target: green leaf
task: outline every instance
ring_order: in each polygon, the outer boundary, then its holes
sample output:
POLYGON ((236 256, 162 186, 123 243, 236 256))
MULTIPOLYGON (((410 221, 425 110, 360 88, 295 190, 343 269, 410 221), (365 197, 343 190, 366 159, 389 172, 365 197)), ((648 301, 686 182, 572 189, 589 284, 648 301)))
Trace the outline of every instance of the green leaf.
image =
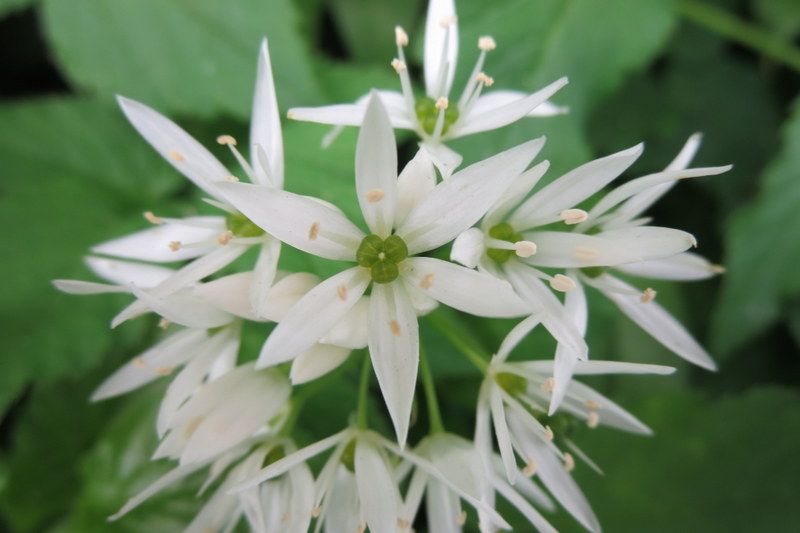
POLYGON ((740 209, 731 220, 726 240, 728 253, 725 262, 728 272, 724 280, 722 296, 714 316, 713 331, 714 346, 721 352, 729 352, 780 319, 782 303, 800 294, 800 277, 796 274, 800 262, 800 212, 797 207, 800 203, 800 152, 796 149, 800 144, 800 101, 798 101, 784 131, 782 151, 763 174, 761 192, 752 203, 740 209))
POLYGON ((795 36, 800 32, 800 4, 795 0, 752 0, 751 3, 758 17, 779 35, 790 39, 795 36))
POLYGON ((299 33, 297 14, 288 0, 252 0, 230 3, 207 0, 141 0, 134 2, 121 2, 113 0, 44 0, 43 16, 45 31, 68 78, 81 89, 98 93, 107 99, 118 93, 143 102, 165 113, 183 113, 204 117, 225 113, 242 118, 249 117, 260 41, 264 35, 269 38, 278 96, 282 106, 315 104, 319 99, 317 85, 311 72, 308 51, 299 33))
POLYGON ((13 12, 26 7, 34 3, 35 0, 0 0, 0 17, 7 15, 13 12))

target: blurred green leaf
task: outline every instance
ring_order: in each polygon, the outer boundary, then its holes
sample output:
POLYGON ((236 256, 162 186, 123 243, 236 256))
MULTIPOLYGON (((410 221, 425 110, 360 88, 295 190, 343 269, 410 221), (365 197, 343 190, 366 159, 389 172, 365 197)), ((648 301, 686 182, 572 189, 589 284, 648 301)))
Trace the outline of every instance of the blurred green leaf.
POLYGON ((205 118, 224 113, 242 118, 249 117, 260 41, 264 35, 270 39, 272 60, 278 94, 282 106, 315 104, 319 99, 317 85, 311 72, 308 50, 298 31, 298 16, 289 0, 250 0, 232 3, 224 3, 211 0, 140 0, 132 3, 109 0, 44 0, 43 16, 46 33, 67 77, 79 87, 108 99, 118 93, 141 101, 165 113, 184 113, 205 118))
POLYGON ((740 209, 731 220, 727 237, 727 257, 725 261, 728 271, 724 281, 722 295, 714 317, 713 330, 713 343, 718 351, 727 353, 754 336, 779 319, 782 303, 800 294, 800 277, 796 274, 800 263, 800 209, 800 149, 800 103, 796 103, 791 118, 786 124, 783 134, 782 151, 767 169, 762 178, 762 188, 757 198, 750 204, 740 209))
POLYGON ((751 0, 752 6, 760 19, 782 37, 791 38, 797 35, 800 30, 800 4, 795 0, 751 0))
POLYGON ((0 16, 4 16, 17 10, 26 7, 34 2, 36 0, 0 0, 0 16))

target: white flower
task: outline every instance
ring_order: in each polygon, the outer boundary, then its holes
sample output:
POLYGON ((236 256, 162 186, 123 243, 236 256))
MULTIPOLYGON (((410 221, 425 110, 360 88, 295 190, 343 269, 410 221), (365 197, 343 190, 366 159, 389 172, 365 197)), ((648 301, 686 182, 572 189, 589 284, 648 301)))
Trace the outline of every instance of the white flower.
MULTIPOLYGON (((565 77, 532 94, 506 90, 493 91, 486 95, 481 94, 484 87, 491 86, 495 81, 482 71, 486 54, 495 48, 495 41, 486 35, 477 41, 480 54, 465 88, 458 101, 451 100, 450 96, 458 55, 458 24, 453 0, 431 0, 428 9, 425 34, 424 68, 425 96, 415 99, 404 53, 409 38, 401 27, 394 29, 398 56, 391 64, 400 77, 402 93, 381 90, 378 94, 386 107, 393 127, 414 130, 422 139, 444 175, 448 176, 461 160, 460 156, 441 145, 443 141, 504 126, 526 116, 550 115, 566 111, 545 101, 568 82, 565 77)), ((342 126, 362 125, 368 101, 367 94, 354 104, 343 104, 317 108, 294 108, 289 111, 289 118, 342 126)))
POLYGON ((462 170, 418 198, 402 189, 422 182, 432 184, 432 167, 412 164, 398 180, 394 134, 380 99, 372 96, 358 140, 355 171, 358 200, 371 234, 366 235, 335 208, 308 197, 252 185, 228 183, 218 185, 236 208, 270 234, 303 251, 329 259, 358 262, 358 266, 346 270, 321 283, 300 300, 269 336, 258 359, 259 368, 290 360, 319 340, 359 301, 371 285, 368 321, 369 348, 373 365, 400 443, 405 443, 417 373, 419 348, 416 300, 434 300, 478 316, 505 317, 525 315, 527 308, 507 285, 490 276, 438 259, 412 256, 442 246, 478 220, 536 154, 544 141, 531 141, 462 170))

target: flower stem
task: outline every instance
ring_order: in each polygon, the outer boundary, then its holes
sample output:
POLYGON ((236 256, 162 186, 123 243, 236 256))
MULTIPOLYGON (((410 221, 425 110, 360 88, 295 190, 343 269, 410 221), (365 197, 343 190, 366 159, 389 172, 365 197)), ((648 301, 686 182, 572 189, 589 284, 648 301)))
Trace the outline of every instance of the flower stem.
POLYGON ((676 4, 676 10, 682 16, 719 34, 737 42, 796 70, 800 71, 800 51, 785 40, 762 28, 745 22, 723 10, 708 4, 694 0, 679 0, 676 4))
POLYGON ((435 390, 435 383, 424 347, 420 344, 420 372, 422 379, 425 392, 430 424, 430 432, 431 434, 444 432, 444 427, 435 390))
POLYGON ((364 430, 368 429, 368 415, 369 385, 371 373, 371 364, 369 352, 364 353, 364 360, 360 377, 359 387, 358 402, 357 418, 356 422, 359 429, 364 430))
POLYGON ((477 343, 465 337, 468 337, 463 327, 460 327, 451 317, 440 311, 436 311, 426 316, 436 329, 446 337, 455 347, 462 354, 480 370, 485 373, 488 367, 487 356, 474 347, 477 343))

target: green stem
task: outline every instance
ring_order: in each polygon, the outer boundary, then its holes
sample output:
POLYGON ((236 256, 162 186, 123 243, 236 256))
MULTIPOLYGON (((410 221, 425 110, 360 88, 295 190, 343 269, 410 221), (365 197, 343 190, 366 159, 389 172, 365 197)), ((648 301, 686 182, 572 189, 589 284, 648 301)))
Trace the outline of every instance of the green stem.
POLYGON ((369 353, 365 353, 360 379, 358 400, 357 421, 357 427, 362 430, 368 429, 368 415, 369 385, 371 373, 371 363, 369 353))
POLYGON ((800 51, 785 40, 761 28, 743 21, 723 10, 706 3, 695 0, 679 0, 676 4, 676 11, 686 18, 732 40, 736 41, 794 69, 800 71, 800 51))
POLYGON ((422 345, 420 345, 420 372, 422 377, 423 385, 425 391, 430 423, 430 433, 432 434, 445 432, 435 390, 435 384, 426 353, 422 345))
POLYGON ((425 316, 443 336, 444 335, 456 348, 456 349, 485 374, 488 368, 488 356, 475 348, 475 342, 470 342, 465 333, 464 328, 455 323, 451 318, 441 311, 436 311, 425 316))

